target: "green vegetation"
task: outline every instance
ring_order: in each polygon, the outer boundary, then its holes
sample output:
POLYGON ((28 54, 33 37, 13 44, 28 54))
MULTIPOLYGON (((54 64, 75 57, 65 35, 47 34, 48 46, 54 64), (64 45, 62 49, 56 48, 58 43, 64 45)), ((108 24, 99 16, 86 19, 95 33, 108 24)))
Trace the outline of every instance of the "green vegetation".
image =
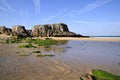
POLYGON ((12 43, 28 43, 24 45, 20 45, 19 48, 31 48, 37 46, 35 47, 44 46, 45 48, 49 48, 51 45, 60 44, 64 44, 68 42, 64 40, 57 40, 59 41, 49 38, 42 39, 38 39, 24 38, 19 38, 11 37, 13 38, 9 38, 5 40, 5 43, 9 43, 7 44, 12 43), (33 46, 34 45, 36 46, 33 46))
POLYGON ((36 45, 41 46, 46 46, 56 44, 56 41, 52 39, 46 39, 44 40, 36 39, 35 42, 36 45))
POLYGON ((58 40, 57 43, 59 44, 63 44, 63 45, 67 43, 69 41, 65 40, 58 40))
POLYGON ((6 39, 5 42, 5 43, 9 43, 7 44, 12 43, 21 43, 23 39, 24 41, 24 38, 23 38, 8 38, 10 39, 6 39))
POLYGON ((26 56, 35 55, 37 57, 52 57, 56 55, 52 54, 42 54, 41 51, 36 50, 29 53, 23 52, 16 52, 18 56, 26 56))
POLYGON ((48 57, 46 56, 51 57, 55 56, 56 55, 50 54, 37 54, 37 57, 48 57))
POLYGON ((114 75, 105 71, 99 70, 93 70, 92 72, 96 79, 97 80, 120 80, 120 76, 114 75))
POLYGON ((41 53, 41 51, 34 51, 31 53, 41 53))
POLYGON ((22 53, 17 54, 20 56, 29 56, 31 54, 22 53))
POLYGON ((32 43, 38 46, 45 46, 47 48, 51 46, 52 45, 57 44, 57 41, 52 39, 46 38, 47 39, 42 40, 44 39, 27 39, 25 40, 27 44, 28 43, 32 43))
POLYGON ((27 43, 29 44, 19 45, 19 48, 34 48, 36 47, 31 44, 31 43, 27 43))

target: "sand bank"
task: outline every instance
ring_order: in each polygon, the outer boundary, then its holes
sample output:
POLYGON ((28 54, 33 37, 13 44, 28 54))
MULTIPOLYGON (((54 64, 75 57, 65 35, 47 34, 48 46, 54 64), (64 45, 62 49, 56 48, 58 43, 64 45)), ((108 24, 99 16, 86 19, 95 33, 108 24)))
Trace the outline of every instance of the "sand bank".
POLYGON ((56 40, 82 40, 95 41, 111 41, 120 42, 120 38, 95 38, 89 37, 91 38, 84 38, 80 37, 82 38, 72 37, 49 37, 56 40))

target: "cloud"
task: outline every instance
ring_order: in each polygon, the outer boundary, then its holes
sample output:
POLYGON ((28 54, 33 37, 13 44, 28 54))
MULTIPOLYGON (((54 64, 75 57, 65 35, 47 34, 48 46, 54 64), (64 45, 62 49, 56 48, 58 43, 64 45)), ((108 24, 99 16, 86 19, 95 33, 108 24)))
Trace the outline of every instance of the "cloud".
POLYGON ((108 24, 116 26, 119 26, 120 28, 120 22, 109 22, 108 24))
POLYGON ((56 13, 56 14, 43 19, 43 21, 48 21, 56 18, 57 19, 62 18, 60 17, 64 16, 65 12, 69 9, 65 8, 67 9, 64 9, 60 12, 56 13))
POLYGON ((62 13, 58 13, 58 14, 51 16, 50 16, 47 18, 43 19, 43 21, 48 21, 59 17, 62 13))
POLYGON ((96 1, 87 5, 81 10, 80 10, 78 14, 82 14, 82 13, 90 11, 97 8, 102 6, 112 1, 113 0, 96 0, 96 1))
POLYGON ((30 22, 30 18, 29 14, 27 10, 21 10, 20 13, 21 17, 24 22, 25 20, 27 24, 28 23, 30 22))
POLYGON ((60 17, 60 18, 67 17, 72 17, 76 14, 77 10, 75 10, 77 9, 73 10, 69 12, 68 12, 60 17))
POLYGON ((33 0, 33 1, 35 8, 36 13, 39 14, 40 12, 40 0, 33 0))
POLYGON ((7 8, 0 6, 0 11, 9 12, 9 10, 7 8))
POLYGON ((83 24, 95 24, 95 22, 90 21, 86 21, 74 20, 75 21, 71 21, 71 22, 83 24))
POLYGON ((10 11, 17 12, 15 8, 14 8, 5 0, 1 0, 1 2, 3 5, 4 6, 0 6, 0 10, 7 12, 12 12, 10 11))
POLYGON ((65 8, 67 9, 64 9, 60 12, 55 15, 51 16, 50 16, 47 18, 43 19, 44 21, 48 21, 54 19, 60 19, 65 17, 69 18, 67 17, 73 17, 75 13, 77 10, 73 10, 69 12, 66 12, 70 9, 65 8))

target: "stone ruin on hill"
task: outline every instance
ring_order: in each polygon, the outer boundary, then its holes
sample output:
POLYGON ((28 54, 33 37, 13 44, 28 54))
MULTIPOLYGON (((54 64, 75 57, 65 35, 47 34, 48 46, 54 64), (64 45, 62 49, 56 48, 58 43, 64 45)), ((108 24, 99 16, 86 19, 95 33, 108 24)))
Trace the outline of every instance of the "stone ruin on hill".
POLYGON ((26 30, 25 27, 20 25, 14 26, 10 29, 11 28, 7 28, 4 26, 0 26, 0 34, 2 34, 14 36, 30 37, 82 37, 82 35, 74 33, 75 32, 70 32, 67 25, 63 23, 60 23, 56 24, 50 24, 40 25, 36 25, 31 29, 33 30, 26 30))

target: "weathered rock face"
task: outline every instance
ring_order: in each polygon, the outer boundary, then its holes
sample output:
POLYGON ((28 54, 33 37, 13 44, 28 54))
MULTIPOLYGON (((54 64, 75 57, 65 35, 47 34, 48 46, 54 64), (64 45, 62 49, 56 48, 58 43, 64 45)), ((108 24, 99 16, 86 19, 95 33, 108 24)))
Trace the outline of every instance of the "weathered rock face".
POLYGON ((4 34, 8 35, 12 34, 12 30, 9 28, 4 27, 6 26, 0 26, 0 34, 4 34))
POLYGON ((24 26, 19 25, 17 26, 13 26, 12 29, 12 35, 15 36, 28 36, 28 34, 24 26))
POLYGON ((35 25, 32 30, 26 30, 24 26, 19 25, 17 26, 13 26, 12 29, 8 28, 7 28, 4 26, 0 26, 0 34, 4 34, 9 35, 20 37, 31 37, 29 36, 36 37, 40 37, 38 36, 45 37, 51 37, 49 36, 56 37, 79 37, 82 35, 78 35, 72 32, 70 32, 66 24, 62 23, 57 23, 59 24, 53 24, 39 25, 35 25))
POLYGON ((52 24, 42 25, 38 25, 34 26, 32 30, 31 35, 35 37, 42 36, 48 36, 46 37, 53 36, 73 36, 77 34, 70 32, 69 31, 69 30, 66 24, 62 23, 58 23, 60 24, 52 24))

